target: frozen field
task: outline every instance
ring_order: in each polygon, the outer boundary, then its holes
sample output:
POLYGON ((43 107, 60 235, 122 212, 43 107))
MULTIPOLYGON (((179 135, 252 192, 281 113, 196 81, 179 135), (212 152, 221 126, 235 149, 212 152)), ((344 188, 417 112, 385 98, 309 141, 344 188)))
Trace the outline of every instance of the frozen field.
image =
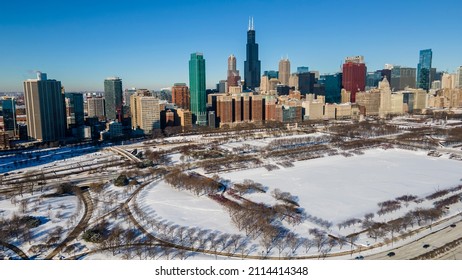
POLYGON ((377 203, 403 195, 410 194, 423 197, 439 189, 443 189, 460 184, 462 176, 462 162, 443 158, 428 157, 425 152, 417 152, 402 150, 387 150, 375 149, 366 151, 364 155, 346 158, 342 156, 326 157, 307 161, 295 162, 293 168, 283 168, 269 172, 263 168, 218 174, 224 178, 229 179, 233 182, 241 182, 245 179, 251 179, 269 188, 268 192, 276 188, 289 192, 299 198, 299 203, 307 213, 336 223, 352 217, 362 217, 365 213, 377 211, 377 203))
MULTIPOLYGON (((462 162, 442 157, 438 158, 427 156, 425 152, 374 149, 366 151, 364 155, 349 157, 337 156, 320 158, 307 161, 294 162, 294 167, 275 170, 270 172, 263 168, 254 169, 218 174, 223 178, 228 179, 233 183, 241 182, 245 179, 250 179, 260 183, 268 189, 266 193, 245 194, 246 199, 273 205, 277 202, 271 195, 271 191, 277 188, 289 192, 298 198, 298 202, 307 214, 336 224, 351 218, 362 218, 367 213, 375 213, 379 209, 377 203, 392 199, 404 195, 415 195, 422 198, 440 189, 445 189, 461 184, 462 162)), ((221 205, 205 196, 198 197, 187 191, 177 191, 162 181, 153 184, 141 192, 137 201, 144 212, 158 220, 162 220, 182 226, 195 227, 227 233, 240 233, 232 223, 228 214, 221 205)), ((309 229, 317 226, 309 221, 290 228, 301 235, 306 235, 309 229)), ((404 207, 398 211, 376 218, 380 220, 394 219, 412 209, 404 207)), ((413 207, 432 207, 433 201, 425 201, 417 206, 414 202, 413 207)), ((349 228, 344 234, 352 233, 356 228, 349 228)))
POLYGON ((232 224, 229 215, 223 210, 222 206, 205 196, 198 197, 187 191, 179 191, 172 188, 163 181, 152 184, 139 194, 138 202, 142 210, 147 213, 150 217, 154 217, 158 220, 165 220, 176 223, 181 226, 196 227, 203 229, 216 230, 221 232, 238 234, 239 232, 232 224))

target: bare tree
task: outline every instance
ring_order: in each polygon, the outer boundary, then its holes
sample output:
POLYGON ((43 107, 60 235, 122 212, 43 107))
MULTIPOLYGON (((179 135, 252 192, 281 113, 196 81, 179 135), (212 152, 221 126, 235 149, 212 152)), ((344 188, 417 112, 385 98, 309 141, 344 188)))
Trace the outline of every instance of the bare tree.
POLYGON ((326 244, 328 240, 326 232, 316 229, 311 229, 310 228, 309 233, 314 236, 314 241, 317 247, 319 253, 322 249, 326 244))
POLYGON ((287 248, 288 244, 286 238, 280 238, 276 240, 276 244, 275 245, 278 250, 278 255, 280 259, 283 251, 287 248))
POLYGON ((305 253, 306 255, 314 244, 313 240, 312 240, 308 238, 302 238, 302 246, 303 246, 305 250, 305 253))

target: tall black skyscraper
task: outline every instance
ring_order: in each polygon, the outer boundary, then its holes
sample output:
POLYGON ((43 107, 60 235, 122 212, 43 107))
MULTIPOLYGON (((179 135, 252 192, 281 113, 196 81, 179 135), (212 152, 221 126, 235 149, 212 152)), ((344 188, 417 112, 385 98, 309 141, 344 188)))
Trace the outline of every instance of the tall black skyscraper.
POLYGON ((247 34, 246 55, 246 59, 244 67, 244 79, 245 81, 244 88, 254 90, 255 88, 260 86, 261 67, 261 63, 258 57, 258 45, 255 41, 255 32, 253 22, 253 17, 249 22, 249 26, 247 34))

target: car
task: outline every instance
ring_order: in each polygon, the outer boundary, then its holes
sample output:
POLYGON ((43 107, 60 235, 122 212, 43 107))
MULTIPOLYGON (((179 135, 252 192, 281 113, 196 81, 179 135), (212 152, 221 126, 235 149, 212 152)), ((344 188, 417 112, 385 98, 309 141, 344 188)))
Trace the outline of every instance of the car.
POLYGON ((450 227, 455 228, 456 226, 456 224, 451 224, 450 227))
POLYGON ((358 260, 363 260, 364 258, 364 256, 360 255, 358 256, 356 256, 355 259, 358 260))
POLYGON ((390 252, 386 255, 389 257, 391 257, 395 256, 395 253, 394 252, 390 252))
POLYGON ((425 244, 424 243, 423 248, 425 248, 425 249, 430 247, 430 245, 429 244, 425 244))

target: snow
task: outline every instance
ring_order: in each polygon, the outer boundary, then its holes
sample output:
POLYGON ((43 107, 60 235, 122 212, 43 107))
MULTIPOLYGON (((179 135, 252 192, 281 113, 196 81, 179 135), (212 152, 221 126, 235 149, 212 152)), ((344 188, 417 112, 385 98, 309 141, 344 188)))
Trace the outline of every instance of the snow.
POLYGON ((163 181, 153 183, 144 189, 139 195, 137 202, 142 210, 151 217, 156 216, 156 219, 161 220, 165 219, 168 221, 173 222, 181 226, 198 227, 202 229, 209 229, 216 230, 227 233, 241 233, 232 224, 231 220, 224 208, 217 203, 206 196, 198 197, 187 191, 179 191, 171 187, 163 181))
MULTIPOLYGON (((378 209, 377 203, 404 195, 417 195, 421 199, 438 190, 446 189, 461 184, 462 161, 450 160, 446 154, 439 158, 427 156, 427 151, 418 151, 373 149, 364 151, 365 155, 357 155, 346 158, 340 155, 302 161, 293 161, 294 166, 287 168, 281 165, 274 159, 262 159, 267 163, 278 164, 279 169, 271 171, 261 168, 217 173, 221 178, 228 179, 233 183, 241 182, 245 179, 251 179, 268 188, 266 193, 253 193, 243 195, 246 199, 271 205, 278 203, 271 195, 271 191, 277 188, 290 193, 298 198, 298 202, 308 215, 334 223, 333 227, 328 230, 329 234, 341 236, 360 231, 360 224, 346 228, 338 229, 335 225, 351 218, 363 218, 365 213, 376 213, 378 209)), ((206 196, 197 196, 187 191, 181 191, 174 189, 161 180, 156 180, 143 189, 129 204, 135 218, 156 236, 155 228, 146 226, 146 222, 133 211, 135 202, 149 218, 188 227, 195 227, 213 232, 246 235, 234 226, 226 209, 218 203, 206 196)), ((22 213, 20 200, 26 199, 30 200, 24 214, 43 218, 44 223, 33 230, 31 243, 18 240, 10 241, 31 256, 29 249, 33 245, 46 243, 53 231, 58 227, 64 228, 60 242, 68 235, 82 217, 83 213, 76 196, 42 197, 43 193, 36 192, 32 195, 28 193, 16 197, 17 203, 6 197, 0 197, 0 219, 11 218, 14 213, 22 213), (59 210, 61 218, 56 215, 59 210)), ((90 166, 83 168, 79 165, 91 164, 93 168, 107 160, 117 159, 111 152, 88 148, 84 148, 80 151, 73 147, 40 151, 40 160, 36 160, 35 155, 31 161, 27 155, 0 156, 0 172, 10 172, 9 178, 18 178, 29 171, 41 169, 45 172, 49 168, 59 174, 69 173, 65 169, 75 169, 90 170, 90 166), (20 165, 22 173, 12 173, 12 162, 17 160, 27 162, 20 165)), ((100 194, 89 191, 94 203, 94 211, 89 227, 93 226, 100 218, 121 205, 137 188, 117 187, 109 183, 100 194)), ((247 145, 263 148, 274 139, 304 137, 308 135, 286 135, 284 136, 242 140, 221 144, 222 148, 231 151, 235 148, 247 145)), ((398 218, 416 207, 433 207, 433 201, 425 200, 419 204, 413 202, 394 212, 381 216, 375 215, 374 221, 383 222, 398 218)), ((326 229, 308 219, 299 225, 292 226, 283 221, 283 225, 300 236, 312 238, 308 232, 312 228, 326 229)), ((196 141, 208 141, 214 137, 189 136, 170 139, 163 144, 156 144, 156 149, 165 149, 177 146, 181 140, 196 141)), ((120 254, 114 256, 109 251, 89 254, 83 259, 119 259, 124 257, 120 254)), ((119 213, 119 218, 108 215, 107 219, 112 226, 118 225, 125 229, 133 226, 129 221, 120 219, 123 213, 119 213)), ((79 245, 78 253, 97 248, 96 244, 77 239, 68 244, 79 245)), ((462 202, 450 206, 446 217, 461 213, 462 202)), ((103 176, 109 172, 119 173, 126 167, 116 166, 98 174, 105 182, 109 179, 103 176)), ((356 244, 372 244, 377 242, 365 234, 361 234, 356 244)), ((215 255, 195 254, 187 259, 215 259, 215 255)), ((169 155, 174 164, 180 164, 181 153, 174 152, 169 155)), ((424 231, 396 244, 400 244, 414 240, 428 233, 424 231)), ((83 173, 78 175, 65 174, 75 180, 84 176, 98 176, 83 173)), ((49 248, 34 258, 44 258, 53 249, 49 248)), ((260 244, 257 237, 249 246, 260 244)), ((195 171, 211 177, 198 167, 195 171)), ((297 255, 305 255, 304 250, 299 248, 297 255)), ((312 249, 308 254, 316 255, 316 249, 312 249)), ((272 256, 277 256, 277 250, 273 249, 272 256)), ((348 250, 350 245, 346 245, 342 250, 348 250)), ((372 252, 388 249, 384 247, 372 252)), ((331 252, 340 251, 338 247, 331 252)), ((160 259, 166 258, 160 255, 160 259)))
MULTIPOLYGON (((24 194, 23 197, 15 196, 16 204, 10 199, 0 199, 0 219, 9 219, 16 215, 26 215, 40 218, 42 224, 37 227, 31 229, 32 237, 31 242, 24 242, 17 240, 12 243, 28 254, 28 251, 32 245, 45 244, 50 237, 50 232, 61 226, 63 230, 61 236, 61 242, 76 225, 83 215, 83 211, 77 212, 78 197, 72 195, 53 197, 44 197, 44 193, 37 192, 32 195, 28 193, 24 194), (27 208, 22 211, 20 205, 22 200, 28 200, 27 208)), ((49 248, 41 253, 41 257, 45 256, 53 248, 49 248)))
POLYGON ((260 139, 254 139, 244 140, 234 139, 237 141, 233 142, 229 142, 225 144, 222 144, 220 147, 226 150, 232 151, 234 147, 235 148, 240 148, 244 146, 245 145, 249 145, 254 147, 263 148, 267 146, 269 144, 274 140, 290 139, 303 138, 308 136, 311 137, 319 137, 324 135, 326 134, 318 133, 313 133, 309 134, 302 134, 288 135, 277 137, 268 137, 260 139))
MULTIPOLYGON (((294 162, 294 167, 268 171, 263 168, 244 170, 217 174, 221 177, 235 183, 248 179, 261 183, 268 188, 267 193, 257 193, 245 194, 244 197, 258 203, 273 205, 278 202, 271 196, 271 191, 277 188, 290 193, 298 198, 298 202, 308 215, 337 224, 351 218, 363 218, 366 213, 376 213, 379 209, 377 203, 408 194, 422 198, 438 190, 460 185, 462 162, 448 159, 446 155, 438 158, 427 156, 425 152, 401 150, 390 150, 374 149, 365 151, 364 155, 349 157, 337 156, 327 157, 305 161, 294 162)), ((187 191, 179 191, 172 188, 162 180, 151 184, 139 193, 135 203, 152 219, 160 220, 182 226, 193 227, 233 234, 241 234, 233 224, 226 210, 214 201, 205 196, 198 197, 187 191)), ((383 222, 400 217, 416 207, 431 208, 434 201, 425 200, 419 204, 412 202, 398 210, 381 216, 375 215, 374 221, 383 222)), ((326 229, 308 219, 295 227, 283 221, 284 226, 303 237, 310 237, 309 230, 313 228, 326 229)), ((351 233, 361 231, 360 223, 340 230, 335 226, 329 229, 329 233, 338 236, 345 236, 351 233)), ((383 239, 375 240, 362 233, 356 243, 366 246, 383 241, 383 239)), ((451 206, 448 216, 457 215, 462 205, 460 202, 451 206)), ((416 239, 428 233, 424 231, 395 244, 403 244, 416 239)), ((304 250, 299 249, 297 254, 305 255, 304 250)), ((341 251, 337 245, 331 252, 341 251)), ((387 249, 386 247, 374 250, 374 252, 387 249)), ((317 255, 314 248, 309 254, 317 255)), ((276 256, 276 249, 269 255, 276 256)), ((349 246, 345 246, 342 250, 350 250, 349 246)), ((253 240, 252 244, 258 244, 258 240, 253 240)), ((341 258, 349 258, 348 255, 341 258)))
POLYGON ((84 157, 89 154, 97 152, 101 148, 89 146, 90 147, 68 147, 33 150, 28 150, 20 152, 11 153, 7 153, 3 155, 0 155, 0 173, 8 172, 29 167, 37 168, 37 166, 52 166, 57 164, 60 165, 67 160, 78 162, 82 155, 84 157))
MULTIPOLYGON (((436 190, 458 185, 462 176, 462 162, 443 158, 428 157, 424 152, 418 152, 402 150, 387 150, 375 149, 366 151, 364 155, 346 158, 342 156, 327 157, 305 161, 294 162, 294 167, 268 171, 263 168, 253 169, 220 174, 218 175, 233 182, 241 182, 245 179, 250 179, 263 184, 269 188, 268 192, 276 188, 289 192, 293 195, 298 196, 301 207, 309 214, 337 223, 353 217, 362 218, 365 213, 377 211, 377 203, 407 194, 417 195, 421 197, 432 193, 436 190)), ((252 194, 247 197, 253 199, 252 194)))

